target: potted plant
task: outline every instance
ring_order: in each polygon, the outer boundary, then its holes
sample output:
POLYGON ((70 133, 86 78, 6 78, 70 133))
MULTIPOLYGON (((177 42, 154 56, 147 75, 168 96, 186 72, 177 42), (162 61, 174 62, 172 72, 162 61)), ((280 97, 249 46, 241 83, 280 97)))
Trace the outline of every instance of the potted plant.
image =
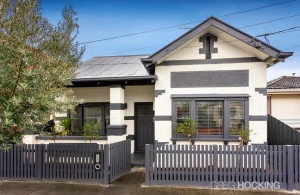
POLYGON ((232 129, 231 131, 231 135, 239 135, 240 139, 241 140, 240 145, 247 145, 249 141, 250 135, 253 131, 254 130, 247 128, 249 127, 242 126, 241 128, 237 129, 232 129))
POLYGON ((195 127, 195 122, 192 120, 187 116, 186 116, 183 122, 179 123, 175 123, 176 127, 176 131, 179 133, 183 134, 187 136, 190 142, 190 145, 192 145, 191 139, 191 135, 195 133, 196 132, 195 127))

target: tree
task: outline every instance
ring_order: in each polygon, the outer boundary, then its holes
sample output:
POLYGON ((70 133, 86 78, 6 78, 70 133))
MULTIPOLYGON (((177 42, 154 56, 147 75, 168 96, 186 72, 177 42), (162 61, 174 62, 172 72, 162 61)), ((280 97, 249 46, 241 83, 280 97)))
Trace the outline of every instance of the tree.
POLYGON ((84 52, 85 47, 79 47, 79 43, 75 41, 79 28, 77 15, 71 6, 65 7, 62 11, 62 17, 55 27, 48 20, 42 17, 41 10, 37 0, 1 0, 0 9, 0 116, 0 147, 5 150, 13 143, 18 144, 22 143, 22 138, 25 129, 32 130, 40 130, 42 124, 46 123, 49 119, 50 115, 56 112, 66 112, 67 109, 72 109, 78 102, 72 94, 72 91, 65 87, 70 83, 70 79, 75 77, 75 71, 84 52))

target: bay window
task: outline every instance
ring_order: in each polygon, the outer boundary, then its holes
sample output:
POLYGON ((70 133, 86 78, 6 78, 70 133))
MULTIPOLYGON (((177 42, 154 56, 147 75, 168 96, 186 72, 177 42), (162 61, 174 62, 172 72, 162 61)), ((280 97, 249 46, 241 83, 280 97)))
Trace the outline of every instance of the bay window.
POLYGON ((249 106, 248 99, 249 95, 245 94, 229 94, 225 95, 217 94, 210 94, 202 95, 198 94, 192 95, 175 95, 171 95, 172 101, 172 120, 173 124, 172 131, 172 140, 183 140, 187 137, 176 132, 174 123, 179 123, 183 121, 186 116, 195 121, 195 125, 196 133, 192 137, 193 140, 225 140, 236 140, 239 138, 234 134, 232 134, 233 130, 239 129, 243 126, 249 126, 249 106))

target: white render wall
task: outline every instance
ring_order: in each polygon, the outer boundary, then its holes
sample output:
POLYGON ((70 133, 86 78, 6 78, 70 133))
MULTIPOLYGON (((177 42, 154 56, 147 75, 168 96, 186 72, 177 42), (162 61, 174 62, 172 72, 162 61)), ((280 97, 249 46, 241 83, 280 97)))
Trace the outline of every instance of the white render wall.
MULTIPOLYGON (((155 98, 155 116, 171 116, 171 100, 170 95, 173 94, 248 94, 252 97, 249 98, 249 115, 267 115, 267 96, 255 92, 255 88, 266 88, 266 74, 267 64, 263 62, 257 62, 253 63, 243 63, 221 64, 212 64, 190 65, 156 66, 155 72, 158 77, 155 86, 155 90, 165 90, 165 93, 155 98), (218 71, 220 70, 249 70, 249 87, 213 87, 191 88, 171 88, 170 80, 171 72, 198 71, 218 71)), ((212 59, 223 58, 250 57, 254 57, 230 44, 223 44, 224 40, 218 39, 218 44, 214 43, 214 47, 218 48, 218 53, 216 54, 212 53, 212 59)), ((197 59, 205 59, 205 54, 199 54, 199 48, 202 48, 202 44, 197 40, 188 46, 180 50, 165 60, 165 61, 174 60, 197 59)), ((267 121, 249 121, 249 125, 250 129, 253 129, 253 134, 249 136, 253 143, 263 143, 267 141, 267 121)), ((171 143, 170 139, 172 130, 172 123, 169 121, 155 121, 155 141, 171 143)), ((208 143, 199 141, 201 144, 208 143)), ((176 142, 180 145, 180 140, 176 142)), ((219 142, 213 142, 217 144, 219 142)), ((225 143, 221 142, 219 143, 223 144, 225 143)))

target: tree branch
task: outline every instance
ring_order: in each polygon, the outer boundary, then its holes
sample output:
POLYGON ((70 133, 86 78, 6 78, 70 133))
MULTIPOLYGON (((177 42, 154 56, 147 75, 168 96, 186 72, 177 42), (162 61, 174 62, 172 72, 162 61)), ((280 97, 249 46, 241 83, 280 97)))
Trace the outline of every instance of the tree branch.
POLYGON ((13 90, 10 96, 11 99, 15 93, 19 80, 21 73, 21 69, 23 64, 23 60, 21 60, 21 63, 20 63, 17 77, 13 90))

